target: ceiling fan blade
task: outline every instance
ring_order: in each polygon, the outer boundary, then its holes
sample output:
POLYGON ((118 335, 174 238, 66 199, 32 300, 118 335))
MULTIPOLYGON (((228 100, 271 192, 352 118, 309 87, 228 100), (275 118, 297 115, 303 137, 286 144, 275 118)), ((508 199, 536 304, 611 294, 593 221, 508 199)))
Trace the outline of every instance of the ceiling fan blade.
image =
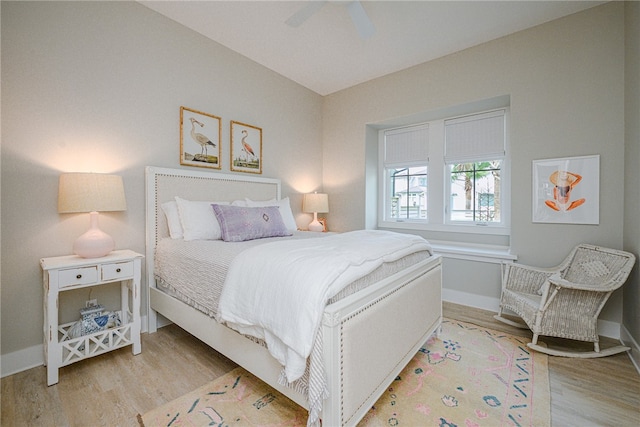
POLYGON ((320 1, 314 0, 309 0, 307 4, 300 9, 299 11, 295 13, 285 21, 289 26, 294 27, 298 27, 318 11, 323 7, 327 0, 320 1))
POLYGON ((351 1, 347 6, 349 13, 354 24, 361 38, 366 39, 372 36, 375 32, 375 28, 363 7, 360 1, 351 1))

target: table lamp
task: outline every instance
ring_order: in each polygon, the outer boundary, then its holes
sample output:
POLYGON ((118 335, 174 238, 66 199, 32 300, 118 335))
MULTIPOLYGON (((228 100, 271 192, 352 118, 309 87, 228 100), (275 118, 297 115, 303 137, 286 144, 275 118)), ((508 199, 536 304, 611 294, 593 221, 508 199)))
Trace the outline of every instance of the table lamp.
POLYGON ((317 216, 318 211, 324 213, 329 212, 328 201, 328 195, 326 194, 314 192, 315 193, 305 194, 303 197, 303 212, 312 213, 314 214, 314 218, 312 222, 308 226, 309 231, 320 232, 324 230, 324 226, 318 221, 317 216))
POLYGON ((89 230, 75 240, 73 247, 73 253, 84 258, 99 258, 108 254, 115 248, 115 243, 112 237, 98 228, 98 212, 119 211, 127 210, 122 177, 115 175, 91 173, 62 173, 59 180, 58 213, 90 213, 90 225, 89 230))

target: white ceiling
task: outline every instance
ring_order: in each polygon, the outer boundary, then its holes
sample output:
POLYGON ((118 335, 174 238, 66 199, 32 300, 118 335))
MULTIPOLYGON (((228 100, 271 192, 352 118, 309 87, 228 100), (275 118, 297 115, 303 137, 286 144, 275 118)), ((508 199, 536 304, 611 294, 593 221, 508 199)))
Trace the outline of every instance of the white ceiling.
POLYGON ((537 25, 604 3, 604 1, 400 1, 360 1, 376 29, 375 34, 366 40, 361 38, 352 22, 344 1, 328 1, 313 15, 297 28, 288 25, 284 22, 308 3, 305 1, 153 1, 139 0, 142 4, 261 64, 270 69, 322 95, 331 93, 537 25))

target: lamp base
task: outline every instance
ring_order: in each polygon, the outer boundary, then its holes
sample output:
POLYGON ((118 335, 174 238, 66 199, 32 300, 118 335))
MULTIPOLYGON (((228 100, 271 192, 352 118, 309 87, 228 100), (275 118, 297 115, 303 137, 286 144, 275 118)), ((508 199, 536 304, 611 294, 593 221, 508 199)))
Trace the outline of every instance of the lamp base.
POLYGON ((115 243, 112 237, 98 228, 98 212, 90 212, 90 226, 89 230, 77 238, 73 245, 73 253, 84 258, 98 258, 108 255, 115 247, 115 243))
POLYGON ((314 220, 309 224, 308 229, 309 231, 316 232, 323 232, 324 230, 324 226, 318 220, 314 213, 314 220))

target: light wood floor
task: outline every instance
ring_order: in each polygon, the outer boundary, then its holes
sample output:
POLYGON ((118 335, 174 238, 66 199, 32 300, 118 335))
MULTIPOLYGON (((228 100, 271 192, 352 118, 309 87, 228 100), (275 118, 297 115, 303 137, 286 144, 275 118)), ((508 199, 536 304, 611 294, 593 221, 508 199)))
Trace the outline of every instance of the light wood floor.
MULTIPOLYGON (((174 325, 160 329, 159 333, 142 335, 143 352, 134 357, 128 347, 61 368, 59 384, 46 387, 46 369, 39 367, 1 379, 1 423, 2 427, 19 426, 137 426, 136 416, 184 394, 233 369, 236 365, 174 325)), ((604 358, 587 360, 549 357, 551 393, 551 417, 553 426, 640 426, 640 376, 625 353, 604 358)), ((494 313, 445 303, 444 316, 519 335, 526 335, 528 331, 522 331, 495 321, 492 317, 494 313)), ((606 340, 601 347, 608 346, 606 340)))

